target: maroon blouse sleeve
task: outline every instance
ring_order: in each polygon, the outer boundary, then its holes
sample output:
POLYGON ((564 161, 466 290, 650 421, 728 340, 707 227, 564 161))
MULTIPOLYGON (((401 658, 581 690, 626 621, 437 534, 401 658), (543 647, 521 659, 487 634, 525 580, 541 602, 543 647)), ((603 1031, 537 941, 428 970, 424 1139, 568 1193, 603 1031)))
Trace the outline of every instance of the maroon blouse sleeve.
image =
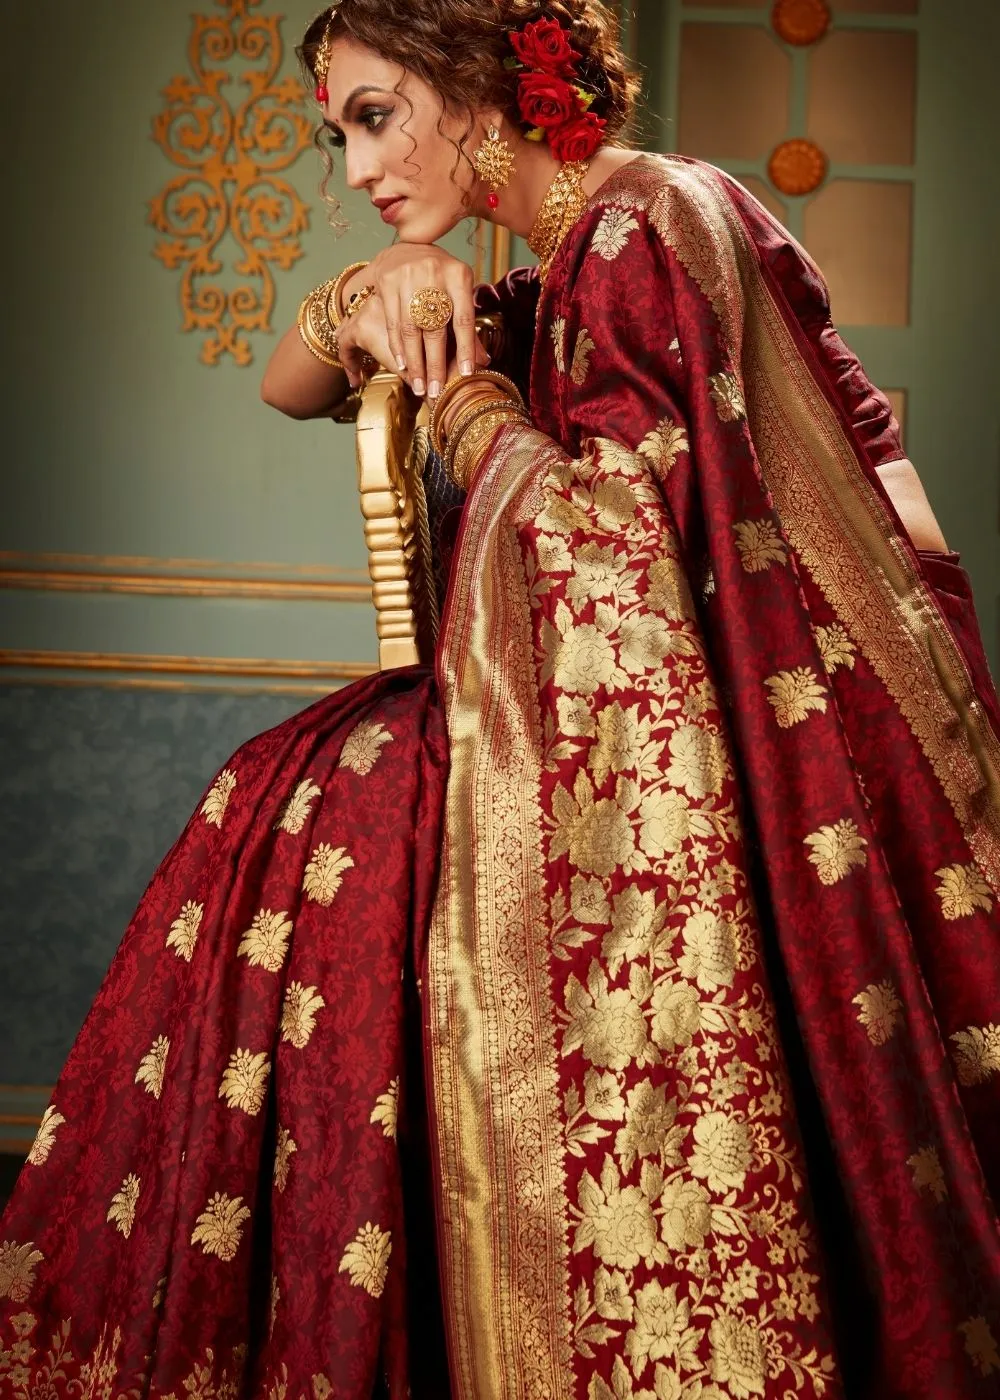
POLYGON ((898 424, 888 399, 868 378, 861 363, 833 325, 828 288, 820 270, 782 225, 734 180, 729 188, 760 256, 808 338, 824 377, 854 428, 873 469, 906 458, 898 424))
POLYGON ((490 367, 508 376, 517 384, 526 402, 529 396, 530 371, 540 284, 537 267, 523 267, 514 269, 496 284, 482 284, 475 289, 476 312, 480 315, 501 313, 504 326, 504 343, 502 352, 490 367))

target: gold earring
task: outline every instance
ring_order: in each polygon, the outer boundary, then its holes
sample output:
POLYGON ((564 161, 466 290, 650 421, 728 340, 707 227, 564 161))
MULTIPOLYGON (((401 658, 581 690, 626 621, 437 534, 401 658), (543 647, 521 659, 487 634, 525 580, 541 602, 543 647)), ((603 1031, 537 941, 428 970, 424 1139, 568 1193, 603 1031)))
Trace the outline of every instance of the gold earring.
POLYGON ((508 142, 503 138, 495 125, 490 125, 486 139, 472 158, 472 163, 479 177, 492 187, 486 201, 491 211, 495 211, 499 205, 499 190, 507 187, 510 182, 515 163, 514 151, 508 142))

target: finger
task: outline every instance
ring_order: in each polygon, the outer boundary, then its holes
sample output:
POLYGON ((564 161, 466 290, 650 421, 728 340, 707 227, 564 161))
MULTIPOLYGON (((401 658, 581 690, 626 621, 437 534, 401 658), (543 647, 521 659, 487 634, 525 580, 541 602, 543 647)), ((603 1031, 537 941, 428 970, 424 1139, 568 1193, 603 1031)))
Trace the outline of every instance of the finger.
POLYGON ((456 344, 456 356, 461 374, 471 374, 477 362, 477 338, 475 328, 474 275, 472 268, 466 264, 455 262, 447 269, 446 286, 454 305, 452 323, 456 344))
POLYGON ((411 378, 407 361, 402 331, 399 289, 388 285, 382 295, 386 335, 391 358, 386 365, 394 363, 398 373, 407 378, 411 378))
POLYGON ((352 388, 357 388, 361 382, 363 351, 356 341, 356 328, 349 323, 343 323, 337 341, 337 353, 346 373, 352 388))
POLYGON ((423 343, 428 385, 428 397, 433 400, 439 396, 447 378, 448 356, 448 340, 446 328, 439 331, 423 331, 423 343))
POLYGON ((412 322, 409 311, 410 297, 405 286, 400 290, 401 324, 401 333, 403 345, 403 354, 411 386, 418 396, 423 397, 426 392, 426 366, 424 352, 424 335, 412 322))

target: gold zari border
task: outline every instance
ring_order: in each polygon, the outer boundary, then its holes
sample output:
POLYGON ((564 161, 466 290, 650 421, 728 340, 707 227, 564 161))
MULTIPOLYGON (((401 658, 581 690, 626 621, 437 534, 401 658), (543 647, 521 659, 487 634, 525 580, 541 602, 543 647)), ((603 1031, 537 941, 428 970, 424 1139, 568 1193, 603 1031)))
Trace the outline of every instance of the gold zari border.
POLYGON ((430 937, 429 988, 434 1102, 442 1216, 441 1249, 457 1394, 483 1400, 517 1400, 527 1394, 566 1400, 573 1394, 566 1212, 551 1207, 565 1198, 564 1153, 540 833, 541 728, 526 581, 515 535, 502 523, 552 452, 552 443, 536 434, 506 431, 468 505, 439 663, 451 754, 442 869, 430 937))

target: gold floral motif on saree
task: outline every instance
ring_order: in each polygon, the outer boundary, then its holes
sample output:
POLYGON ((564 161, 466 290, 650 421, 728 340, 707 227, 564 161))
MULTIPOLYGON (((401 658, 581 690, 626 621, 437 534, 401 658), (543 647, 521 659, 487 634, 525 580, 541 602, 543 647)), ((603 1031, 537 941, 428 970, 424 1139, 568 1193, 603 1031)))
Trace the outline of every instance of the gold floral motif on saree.
POLYGON ((291 1156, 298 1151, 298 1145, 292 1137, 289 1129, 278 1126, 274 1168, 274 1182, 279 1193, 283 1193, 287 1187, 291 1166, 291 1156))
POLYGON ((15 1302, 27 1301, 34 1283, 36 1266, 43 1261, 44 1255, 30 1242, 21 1246, 13 1241, 0 1242, 0 1299, 8 1298, 15 1302))
POLYGON ((221 829, 229 802, 237 784, 237 776, 231 769, 225 769, 220 773, 205 799, 201 811, 207 823, 221 829))
POLYGON ((972 1086, 985 1082, 994 1075, 1000 1074, 1000 1024, 989 1024, 981 1027, 971 1026, 950 1036, 953 1046, 952 1054, 960 1083, 965 1086, 972 1086))
POLYGON ((193 1246, 199 1244, 206 1255, 214 1255, 224 1262, 230 1262, 236 1257, 242 1238, 243 1228, 252 1215, 250 1209, 244 1205, 242 1196, 229 1197, 226 1193, 216 1192, 197 1218, 190 1242, 193 1246))
POLYGON ((374 1298, 380 1297, 384 1289, 391 1251, 391 1234, 370 1222, 366 1222, 346 1248, 339 1265, 339 1272, 348 1272, 352 1285, 362 1288, 374 1298))
POLYGON ((395 1139, 397 1131, 397 1123, 399 1088, 399 1081, 398 1077, 392 1080, 387 1091, 379 1096, 370 1118, 370 1123, 381 1125, 385 1137, 395 1139))
POLYGON ((183 906, 178 916, 172 923, 166 939, 166 946, 174 948, 177 956, 188 962, 192 960, 204 912, 204 905, 189 899, 183 906))
POLYGON ((143 1057, 136 1073, 134 1082, 143 1084, 145 1090, 158 1100, 161 1095, 164 1082, 167 1056, 169 1052, 170 1042, 166 1036, 160 1035, 154 1042, 150 1049, 143 1057))
POLYGON ((222 1078, 217 1097, 225 1099, 228 1107, 233 1110, 239 1110, 252 1117, 257 1115, 264 1105, 271 1066, 269 1052, 254 1053, 248 1049, 237 1049, 231 1056, 222 1078))
POLYGON ((959 1326, 965 1341, 965 1349, 979 1375, 986 1377, 1000 1370, 1000 1350, 987 1319, 981 1315, 968 1320, 959 1326))
POLYGON ((308 1043, 315 1029, 316 1015, 327 1005, 315 986, 306 986, 294 980, 288 986, 283 1003, 280 1027, 281 1038, 297 1049, 303 1049, 308 1043))
POLYGON ((535 610, 547 769, 557 776, 543 810, 552 893, 550 919, 554 955, 582 968, 563 982, 561 1051, 569 1080, 563 1099, 568 1153, 583 1163, 569 1207, 572 1252, 588 1260, 573 1299, 575 1349, 593 1368, 590 1396, 681 1395, 683 1387, 729 1385, 732 1395, 764 1395, 768 1377, 781 1375, 787 1392, 822 1395, 834 1372, 833 1357, 803 1348, 783 1324, 820 1315, 797 1148, 783 1136, 787 1096, 760 959, 759 931, 747 881, 728 745, 679 551, 645 457, 598 440, 580 462, 552 462, 532 531, 523 532, 530 596, 535 610), (545 576, 560 534, 570 567, 545 576), (628 550, 614 543, 628 530, 628 550))
POLYGON ((312 779, 307 778, 299 783, 293 793, 284 806, 275 827, 292 835, 300 834, 308 817, 311 805, 314 799, 321 794, 321 790, 312 779))
POLYGON ((123 1236, 128 1239, 134 1224, 137 1205, 141 1189, 140 1178, 134 1174, 129 1174, 113 1197, 106 1217, 107 1223, 113 1223, 123 1236))
POLYGON ((48 1158, 55 1143, 58 1128, 67 1120, 58 1111, 53 1103, 46 1107, 34 1141, 26 1159, 28 1164, 35 1166, 42 1165, 48 1158))
POLYGON ((269 972, 276 973, 283 967, 288 951, 289 940, 294 927, 285 910, 275 912, 269 909, 262 909, 255 915, 250 928, 243 934, 237 949, 237 957, 246 957, 251 967, 260 967, 269 972))
POLYGON ((333 848, 327 843, 322 843, 317 846, 305 868, 302 888, 307 898, 325 907, 330 907, 341 886, 345 871, 354 867, 354 861, 343 847, 333 848))
POLYGON ((920 1149, 907 1159, 907 1165, 911 1168, 913 1175, 913 1182, 918 1191, 928 1191, 939 1204, 945 1201, 948 1193, 947 1185, 939 1155, 934 1147, 925 1147, 920 1149))
POLYGON ((872 1044, 881 1047, 891 1039, 902 1019, 903 1006, 894 984, 889 980, 871 985, 852 999, 852 1003, 860 1008, 857 1017, 858 1022, 864 1027, 872 1044))
POLYGON ((361 722, 353 729, 344 743, 338 766, 349 769, 361 776, 367 776, 373 769, 384 747, 393 741, 393 735, 383 724, 367 720, 361 722))

